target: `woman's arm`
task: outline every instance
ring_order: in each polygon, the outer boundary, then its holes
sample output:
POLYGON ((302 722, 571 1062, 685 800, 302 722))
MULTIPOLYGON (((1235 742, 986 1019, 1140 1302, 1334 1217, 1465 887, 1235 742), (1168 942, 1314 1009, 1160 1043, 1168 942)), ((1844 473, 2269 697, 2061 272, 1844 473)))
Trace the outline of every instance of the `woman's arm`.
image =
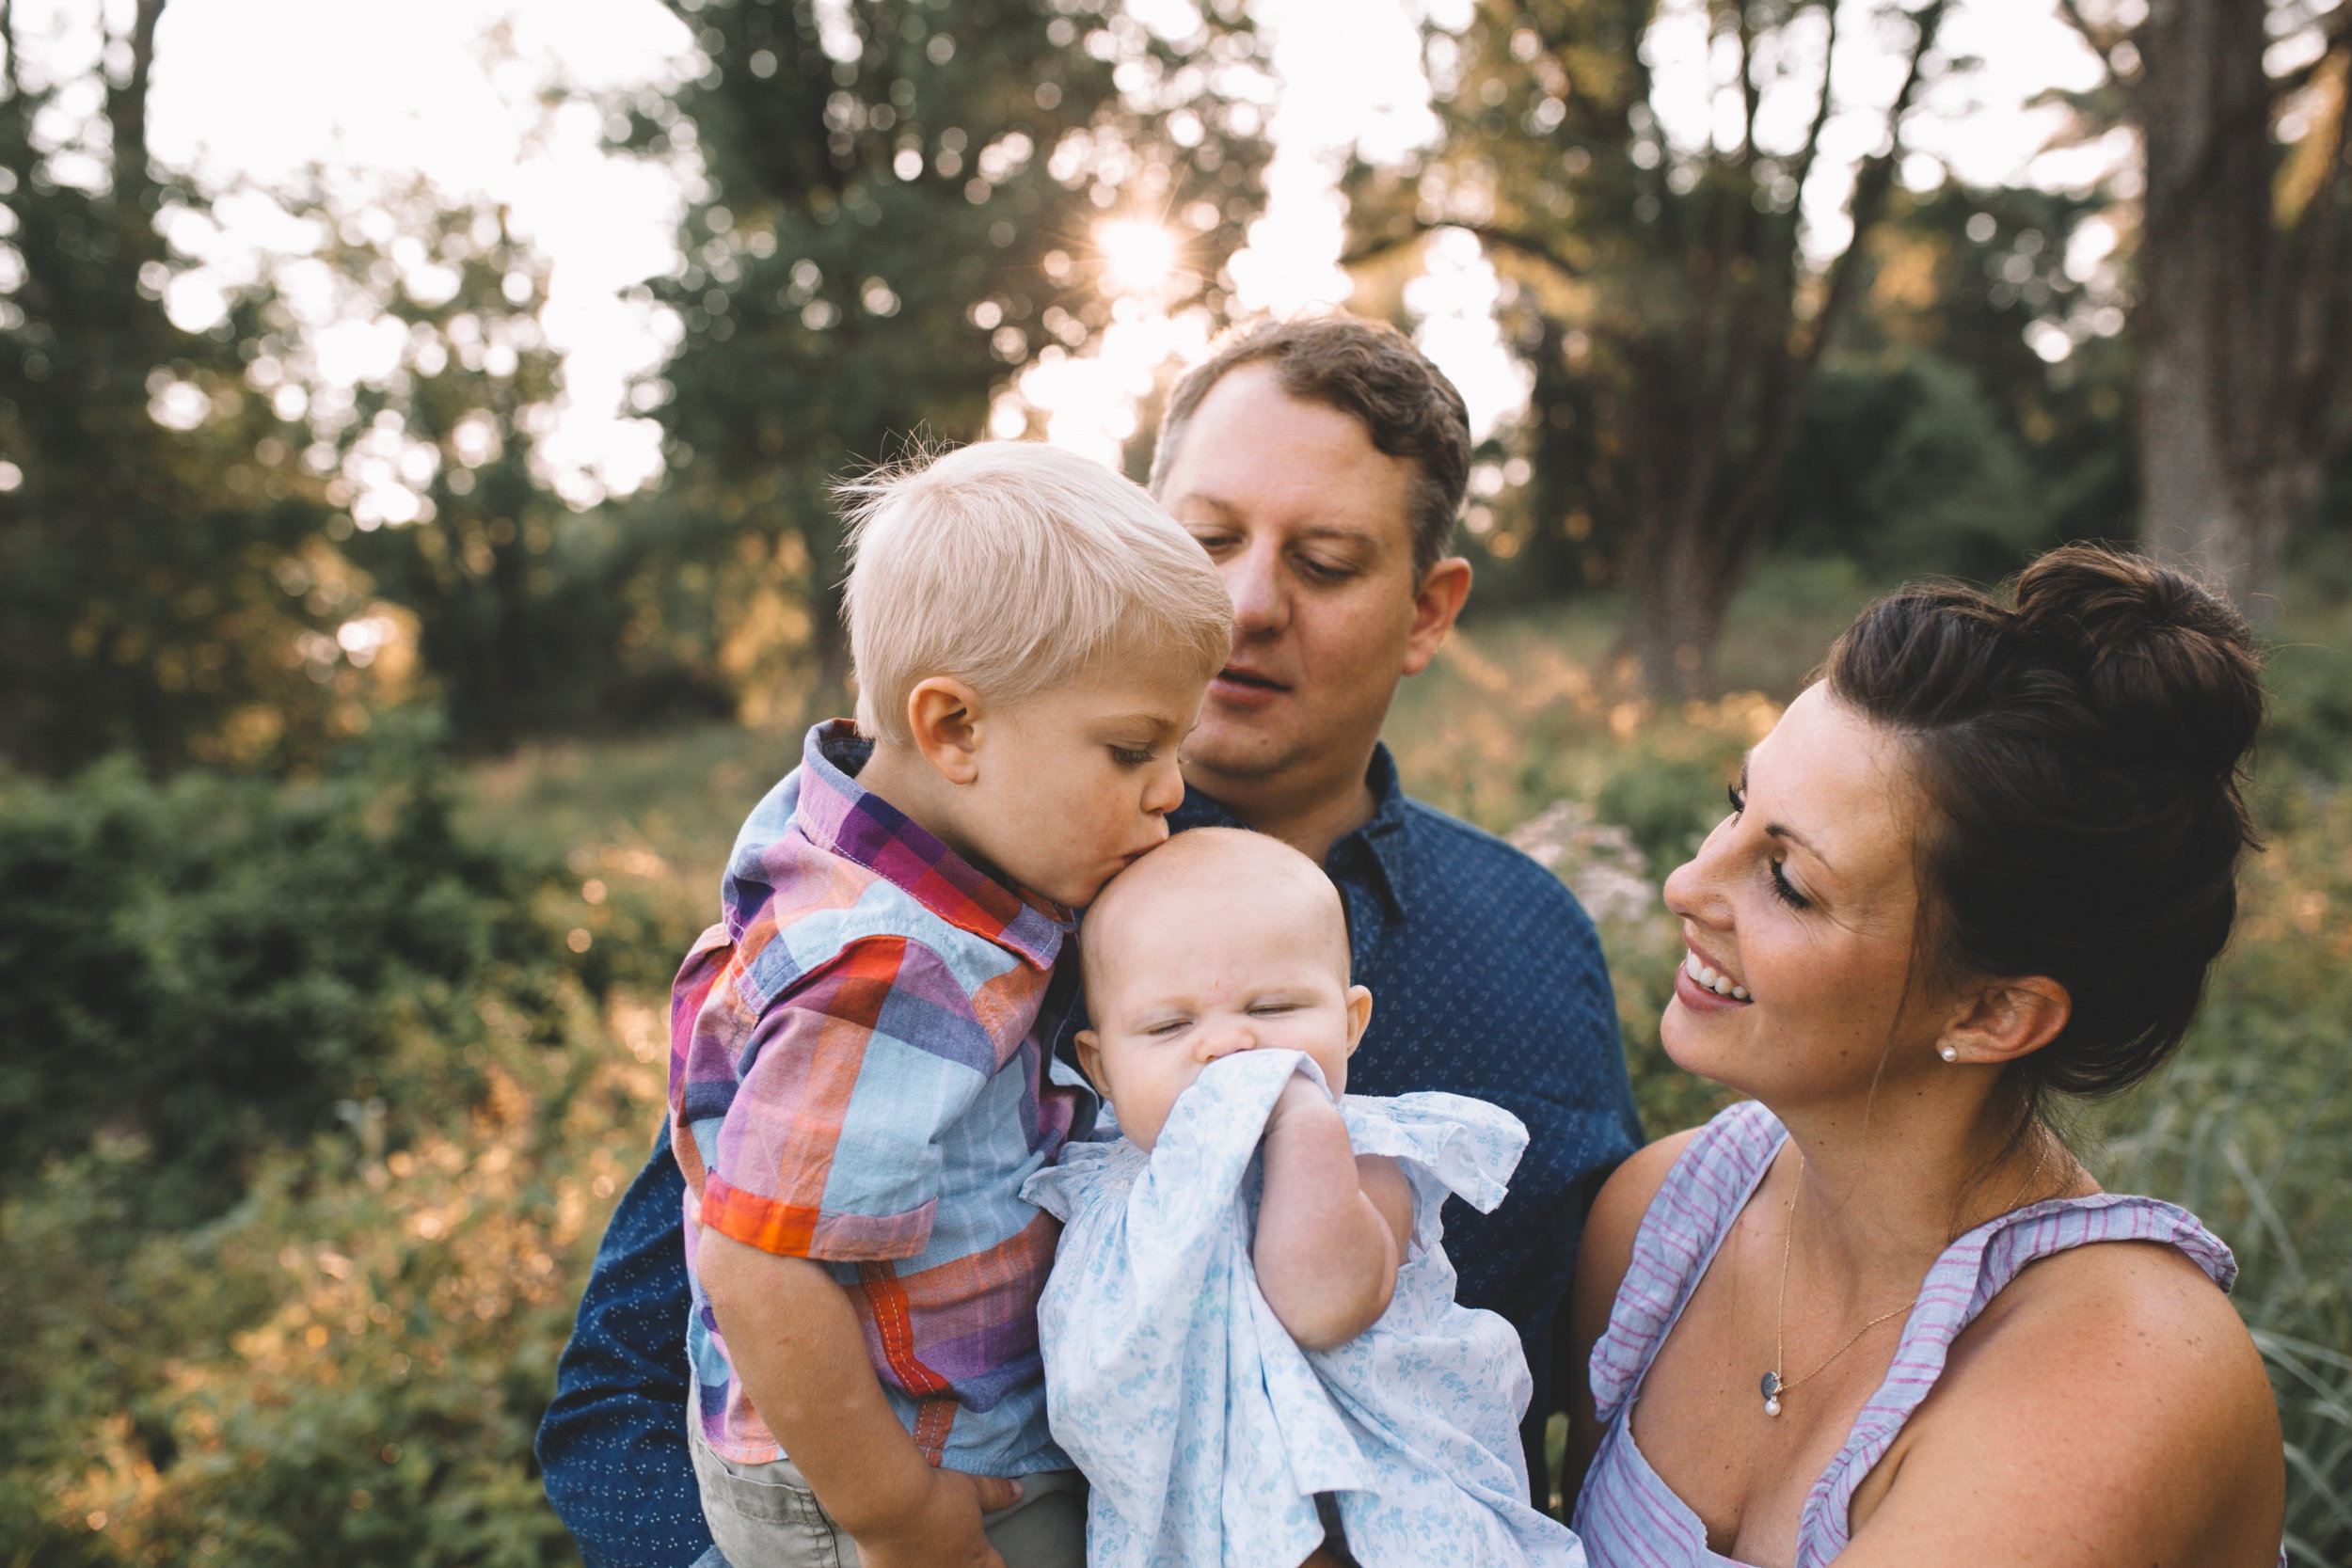
POLYGON ((1605 1331, 1616 1292, 1629 1266, 1635 1236, 1650 1204, 1695 1129, 1655 1141, 1628 1159, 1604 1184, 1587 1219, 1568 1297, 1572 1359, 1554 1370, 1555 1387, 1566 1386, 1570 1429, 1562 1468, 1561 1494, 1572 1513, 1582 1478, 1600 1439, 1588 1370, 1592 1350, 1605 1331))
POLYGON ((1958 1339, 1936 1387, 1857 1492, 1849 1513, 1854 1536, 1839 1568, 1952 1568, 1995 1561, 2019 1568, 2271 1568, 2278 1560, 2284 1504, 2284 1469, 2278 1413, 2259 1354, 2228 1300, 2177 1251, 2152 1243, 2104 1243, 2061 1254, 2028 1267, 1958 1339))

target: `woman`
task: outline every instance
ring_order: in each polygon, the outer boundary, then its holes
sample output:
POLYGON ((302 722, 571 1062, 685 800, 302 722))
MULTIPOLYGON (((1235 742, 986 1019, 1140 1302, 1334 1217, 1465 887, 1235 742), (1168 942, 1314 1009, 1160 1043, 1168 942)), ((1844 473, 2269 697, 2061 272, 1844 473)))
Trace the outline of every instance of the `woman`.
POLYGON ((2279 1562, 2284 1483, 2280 1428, 2261 1360, 2223 1293, 2235 1271, 2227 1250, 2183 1210, 2101 1192, 2044 1119, 2054 1099, 2113 1093, 2150 1073, 2180 1042, 2234 914, 2234 863, 2251 839, 2236 771, 2262 716, 2256 657, 2239 617, 2180 575, 2137 560, 2073 546, 2045 555, 2018 579, 2014 610, 1956 586, 1910 589, 1867 610, 1749 760, 1726 818, 1664 888, 1689 948, 1661 1032, 1676 1062, 1754 1099, 1635 1156, 1608 1182, 1588 1223, 1572 1307, 1592 1387, 1574 1432, 1571 1468, 1587 1467, 1575 1522, 1597 1568, 1681 1565, 2196 1565, 2261 1568, 2279 1562))

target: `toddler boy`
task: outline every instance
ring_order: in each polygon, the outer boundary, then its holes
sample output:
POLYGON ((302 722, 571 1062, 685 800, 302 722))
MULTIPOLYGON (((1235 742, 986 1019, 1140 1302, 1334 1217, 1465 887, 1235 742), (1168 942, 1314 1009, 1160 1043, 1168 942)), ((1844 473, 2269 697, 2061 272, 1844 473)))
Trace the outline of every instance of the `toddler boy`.
POLYGON ((860 720, 816 726, 798 768, 753 812, 730 857, 723 914, 688 956, 674 990, 670 1096, 674 1148, 689 1186, 684 1227, 693 1305, 687 1338, 696 1383, 689 1433, 711 1534, 734 1568, 847 1562, 1081 1567, 1084 1488, 1050 1435, 1035 1312, 1059 1228, 1019 1193, 1093 1112, 1085 1087, 1057 1079, 1034 1027, 1074 907, 1168 834, 1163 816, 1184 795, 1175 752, 1230 644, 1231 603, 1202 549, 1136 487, 1091 462, 1038 444, 982 444, 850 489, 853 562, 845 594, 860 720))
POLYGON ((1527 1141, 1523 1125, 1498 1106, 1445 1093, 1344 1098, 1346 1064, 1370 1018, 1371 994, 1350 981, 1347 934, 1337 890, 1309 859, 1274 839, 1235 830, 1200 829, 1181 835, 1116 879, 1089 911, 1081 942, 1091 1029, 1076 1037, 1082 1064, 1117 1112, 1120 1140, 1071 1146, 1024 1191, 1068 1224, 1039 1310, 1055 1436, 1089 1479, 1089 1560, 1098 1568, 1179 1568, 1217 1563, 1413 1568, 1439 1562, 1582 1568, 1583 1551, 1572 1532, 1531 1508, 1518 1426, 1532 1388, 1518 1338, 1501 1316, 1457 1307, 1438 1216, 1450 1193, 1491 1212, 1527 1141))

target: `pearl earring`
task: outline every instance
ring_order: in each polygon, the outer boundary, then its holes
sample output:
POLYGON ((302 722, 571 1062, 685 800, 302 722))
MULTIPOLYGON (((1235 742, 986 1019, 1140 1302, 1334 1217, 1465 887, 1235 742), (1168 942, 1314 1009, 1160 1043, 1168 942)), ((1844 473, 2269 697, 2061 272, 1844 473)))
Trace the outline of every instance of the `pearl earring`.
POLYGON ((1957 1048, 1949 1044, 1946 1044, 1939 1048, 1939 1053, 1942 1059, 1947 1063, 1956 1062, 1958 1056, 1957 1048))

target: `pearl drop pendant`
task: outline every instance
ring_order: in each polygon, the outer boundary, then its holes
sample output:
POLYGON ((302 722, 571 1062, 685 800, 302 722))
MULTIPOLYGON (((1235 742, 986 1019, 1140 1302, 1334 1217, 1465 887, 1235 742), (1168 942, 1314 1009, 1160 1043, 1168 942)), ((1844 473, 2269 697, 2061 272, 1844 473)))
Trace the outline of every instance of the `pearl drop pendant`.
POLYGON ((1779 1396, 1784 1386, 1776 1371, 1767 1371, 1762 1377, 1760 1386, 1764 1401, 1765 1413, 1770 1417, 1776 1417, 1781 1414, 1782 1406, 1779 1396))

